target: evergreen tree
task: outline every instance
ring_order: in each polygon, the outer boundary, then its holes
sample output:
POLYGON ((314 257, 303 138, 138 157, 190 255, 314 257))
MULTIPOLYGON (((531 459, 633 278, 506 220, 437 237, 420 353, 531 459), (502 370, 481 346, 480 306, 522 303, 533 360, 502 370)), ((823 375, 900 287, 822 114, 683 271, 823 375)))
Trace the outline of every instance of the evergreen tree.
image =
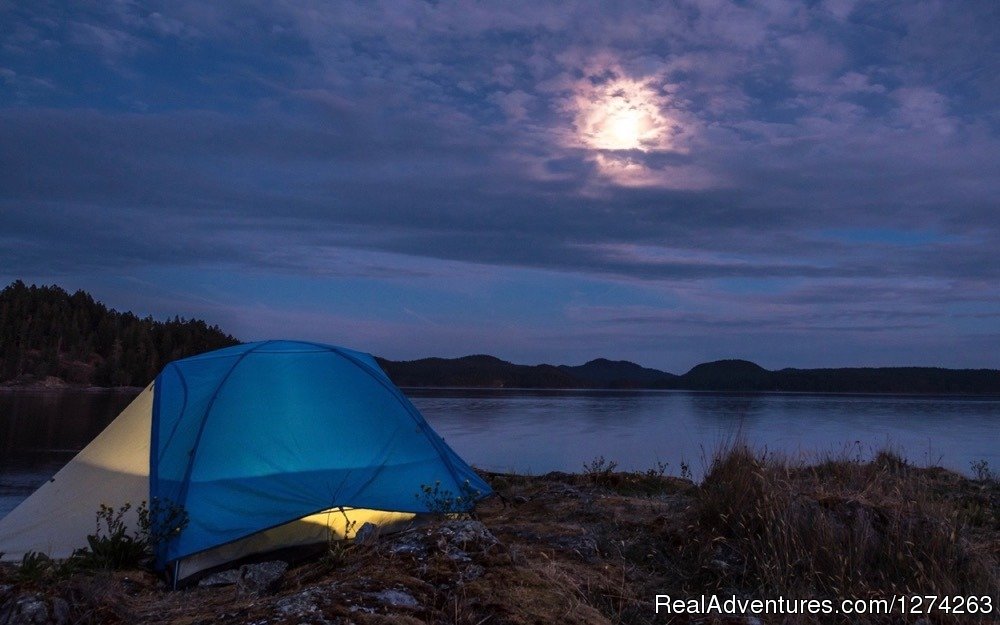
POLYGON ((235 338, 200 320, 187 320, 176 316, 171 320, 159 322, 150 317, 140 318, 130 312, 122 313, 108 308, 81 290, 71 295, 57 286, 28 286, 19 279, 0 291, 0 382, 28 376, 38 378, 57 376, 70 381, 98 385, 144 385, 170 361, 238 343, 235 338))

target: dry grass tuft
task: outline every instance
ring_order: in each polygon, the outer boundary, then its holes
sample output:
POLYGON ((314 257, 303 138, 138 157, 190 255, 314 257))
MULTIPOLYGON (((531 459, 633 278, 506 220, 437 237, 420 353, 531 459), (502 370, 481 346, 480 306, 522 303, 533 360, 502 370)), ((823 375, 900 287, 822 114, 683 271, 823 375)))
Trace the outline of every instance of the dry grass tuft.
POLYGON ((995 561, 964 538, 965 522, 953 503, 937 495, 932 473, 912 467, 897 455, 884 450, 870 463, 830 460, 809 468, 780 457, 758 454, 742 443, 717 453, 696 496, 693 512, 694 530, 700 534, 694 542, 704 573, 698 581, 719 587, 723 585, 749 589, 755 596, 801 598, 885 597, 892 594, 995 595, 1000 587, 995 561))

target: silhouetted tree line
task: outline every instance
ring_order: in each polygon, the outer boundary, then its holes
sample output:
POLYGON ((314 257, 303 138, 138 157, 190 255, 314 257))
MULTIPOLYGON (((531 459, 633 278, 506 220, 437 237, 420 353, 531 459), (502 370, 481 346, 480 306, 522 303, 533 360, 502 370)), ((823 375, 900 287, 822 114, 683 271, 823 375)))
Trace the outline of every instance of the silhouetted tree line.
POLYGON ((1000 371, 993 369, 960 370, 922 367, 910 367, 767 370, 752 362, 741 360, 724 360, 697 365, 685 374, 677 375, 643 367, 627 361, 594 360, 580 366, 518 365, 489 356, 480 355, 452 359, 432 358, 400 362, 379 359, 379 364, 397 385, 411 387, 560 388, 617 388, 752 392, 972 394, 1000 395, 1000 371))
POLYGON ((47 376, 57 376, 69 382, 102 386, 145 385, 170 361, 238 343, 236 339, 214 326, 209 326, 203 321, 178 317, 164 322, 110 309, 82 290, 71 295, 58 286, 27 286, 20 279, 0 291, 0 382, 30 376, 41 379, 47 376))

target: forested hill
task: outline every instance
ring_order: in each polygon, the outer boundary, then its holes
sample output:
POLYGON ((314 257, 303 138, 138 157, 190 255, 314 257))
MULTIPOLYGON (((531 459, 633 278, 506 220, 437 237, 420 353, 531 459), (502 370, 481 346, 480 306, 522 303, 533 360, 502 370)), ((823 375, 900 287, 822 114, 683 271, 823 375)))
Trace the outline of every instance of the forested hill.
POLYGON ((1000 395, 1000 371, 993 369, 949 369, 934 367, 883 367, 796 369, 767 370, 752 362, 741 360, 723 360, 698 365, 665 387, 693 390, 762 391, 826 393, 884 393, 1000 395))
POLYGON ((0 382, 29 383, 55 376, 68 383, 102 386, 144 386, 154 378, 166 363, 176 359, 239 343, 236 339, 204 321, 176 317, 172 320, 160 321, 110 309, 81 290, 71 294, 56 286, 26 286, 22 281, 16 281, 0 291, 0 382))

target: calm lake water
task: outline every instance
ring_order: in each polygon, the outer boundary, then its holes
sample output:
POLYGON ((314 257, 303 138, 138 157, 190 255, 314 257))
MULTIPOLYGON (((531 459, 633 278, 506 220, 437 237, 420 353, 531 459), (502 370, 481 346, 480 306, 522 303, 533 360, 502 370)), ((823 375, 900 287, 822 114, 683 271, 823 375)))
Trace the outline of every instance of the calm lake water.
MULTIPOLYGON (((659 462, 669 463, 668 473, 679 474, 681 461, 687 463, 697 478, 713 450, 738 434, 760 448, 812 460, 827 454, 867 457, 880 448, 891 447, 918 465, 934 464, 969 473, 971 462, 985 460, 994 469, 1000 469, 1000 398, 781 394, 751 394, 633 391, 551 391, 410 389, 406 392, 436 430, 470 463, 490 470, 540 473, 554 470, 580 471, 584 464, 602 455, 625 469, 647 469, 659 462)), ((111 421, 132 398, 130 394, 74 391, 34 393, 0 391, 0 517, 47 479, 111 421)))

